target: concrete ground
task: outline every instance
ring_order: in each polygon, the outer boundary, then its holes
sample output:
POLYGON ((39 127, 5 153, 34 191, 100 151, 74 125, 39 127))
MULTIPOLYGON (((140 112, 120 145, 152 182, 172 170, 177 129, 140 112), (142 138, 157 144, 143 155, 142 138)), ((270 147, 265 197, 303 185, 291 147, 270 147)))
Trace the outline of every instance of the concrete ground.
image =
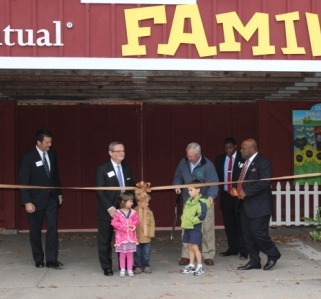
MULTIPOLYGON (((223 230, 216 230, 216 253, 214 266, 205 266, 205 275, 199 276, 179 273, 182 266, 178 266, 181 245, 180 232, 176 231, 174 240, 170 240, 170 231, 157 231, 156 237, 152 244, 151 266, 153 274, 140 274, 133 277, 120 278, 118 269, 114 268, 114 276, 110 277, 104 276, 98 261, 96 233, 60 233, 60 249, 59 260, 64 263, 63 269, 35 268, 32 258, 27 234, 0 235, 0 299, 72 298, 94 298, 98 299, 109 298, 244 298, 266 299, 321 298, 321 243, 313 243, 307 234, 314 228, 271 228, 271 235, 275 241, 282 255, 276 266, 268 271, 260 270, 238 271, 237 267, 246 263, 237 256, 221 257, 218 253, 227 249, 225 234, 223 230)), ((262 254, 262 267, 266 262, 266 256, 262 254)))

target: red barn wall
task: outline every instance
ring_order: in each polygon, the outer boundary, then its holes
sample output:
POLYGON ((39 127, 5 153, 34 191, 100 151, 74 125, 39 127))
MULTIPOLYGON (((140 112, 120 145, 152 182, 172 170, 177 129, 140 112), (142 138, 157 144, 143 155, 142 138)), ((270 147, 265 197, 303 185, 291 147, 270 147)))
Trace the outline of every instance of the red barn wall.
MULTIPOLYGON (((0 183, 13 184, 17 183, 19 163, 22 153, 35 145, 34 134, 40 128, 49 128, 53 134, 53 148, 57 150, 59 165, 63 186, 68 187, 94 187, 94 169, 108 158, 108 144, 114 140, 123 141, 126 147, 126 163, 132 167, 136 181, 144 180, 151 182, 153 186, 171 185, 174 172, 180 159, 185 155, 186 144, 195 141, 201 143, 203 154, 213 161, 217 155, 223 153, 223 142, 226 137, 233 136, 239 145, 244 138, 252 137, 258 139, 259 151, 272 161, 275 177, 293 175, 293 151, 292 110, 309 110, 316 102, 292 101, 259 101, 255 104, 225 105, 120 105, 26 106, 16 106, 15 101, 2 101, 0 107, 0 136, 1 140, 0 157, 1 170, 0 175, 0 183)), ((82 191, 64 190, 64 204, 60 210, 59 223, 60 229, 88 229, 97 227, 97 199, 93 191, 82 191)), ((26 213, 20 205, 20 194, 11 190, 0 189, 0 227, 27 229, 26 213)), ((151 207, 154 211, 158 227, 167 227, 172 225, 175 202, 175 195, 173 191, 153 191, 152 196, 151 207)), ((221 214, 217 203, 216 214, 216 225, 222 225, 221 214)))
MULTIPOLYGON (((0 0, 0 52, 0 56, 43 57, 89 57, 122 58, 122 46, 128 43, 124 10, 153 6, 151 5, 127 4, 84 4, 77 0, 18 0, 12 1, 0 0), (4 40, 4 30, 9 24, 11 29, 33 29, 35 41, 42 33, 37 34, 37 30, 49 30, 51 41, 56 39, 56 31, 53 21, 61 21, 61 35, 63 46, 21 46, 17 44, 17 32, 10 32, 10 41, 16 45, 8 46, 4 40), (68 22, 72 23, 72 28, 67 27, 68 22)), ((314 59, 320 57, 312 55, 305 12, 321 15, 321 1, 283 0, 240 0, 218 1, 198 0, 197 5, 201 15, 201 19, 209 46, 217 46, 217 55, 207 57, 211 59, 314 59), (222 52, 219 48, 220 43, 224 43, 224 36, 223 25, 217 22, 216 15, 230 12, 236 12, 244 26, 248 23, 255 13, 265 13, 269 15, 269 26, 270 44, 275 46, 275 54, 260 56, 253 56, 252 47, 258 45, 258 37, 257 32, 247 41, 235 30, 235 39, 241 43, 241 51, 222 52), (282 53, 281 48, 286 47, 285 21, 277 21, 275 16, 298 11, 299 20, 293 21, 298 46, 305 48, 306 54, 287 55, 282 53)), ((166 15, 166 24, 154 24, 153 18, 140 21, 140 27, 151 27, 151 36, 139 38, 141 45, 146 45, 147 54, 132 57, 147 58, 200 58, 195 46, 191 44, 181 44, 174 56, 169 56, 157 54, 158 43, 167 45, 177 5, 165 5, 166 15)), ((190 20, 186 18, 184 32, 191 32, 190 20)), ((27 41, 27 33, 25 32, 23 41, 27 41)))

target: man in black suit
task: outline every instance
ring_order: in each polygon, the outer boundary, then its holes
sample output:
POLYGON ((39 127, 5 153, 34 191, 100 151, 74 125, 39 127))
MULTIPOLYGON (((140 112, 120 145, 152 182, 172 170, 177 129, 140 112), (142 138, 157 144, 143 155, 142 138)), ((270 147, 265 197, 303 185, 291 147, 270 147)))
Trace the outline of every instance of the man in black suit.
POLYGON ((272 166, 268 160, 258 153, 257 144, 254 139, 248 139, 242 142, 241 149, 242 156, 246 161, 241 172, 237 189, 238 197, 241 201, 240 208, 240 214, 243 233, 245 241, 250 257, 250 261, 244 266, 237 267, 240 270, 261 269, 260 251, 267 255, 268 259, 263 269, 267 270, 273 267, 281 256, 280 252, 271 239, 269 235, 269 224, 272 211, 272 201, 271 180, 260 180, 272 177, 272 166), (249 182, 241 182, 244 180, 249 182))
MULTIPOLYGON (((220 207, 222 211, 224 225, 228 243, 228 248, 225 252, 221 252, 220 255, 225 256, 238 255, 239 252, 241 259, 248 259, 248 254, 243 237, 238 208, 238 199, 232 196, 230 192, 232 188, 231 184, 219 185, 220 195, 220 207)), ((240 165, 243 165, 245 160, 242 158, 241 153, 236 150, 237 146, 235 140, 230 137, 225 139, 224 146, 225 154, 221 155, 216 158, 215 166, 220 182, 237 181, 240 174, 240 165)))
MULTIPOLYGON (((21 203, 24 205, 27 212, 30 234, 30 241, 34 261, 37 268, 44 268, 44 257, 46 257, 46 266, 49 268, 59 268, 64 265, 57 260, 58 256, 58 233, 57 228, 58 208, 62 203, 63 199, 61 189, 46 189, 21 189, 21 203), (41 232, 44 217, 46 219, 47 227, 46 238, 45 255, 42 247, 41 232)), ((19 184, 24 185, 51 187, 61 187, 60 177, 58 169, 56 152, 50 149, 52 142, 52 136, 50 132, 45 130, 39 130, 36 134, 36 146, 32 149, 24 154, 21 161, 19 173, 19 184)))
MULTIPOLYGON (((113 228, 110 221, 115 217, 118 198, 122 191, 116 190, 97 190, 96 193, 99 201, 98 210, 98 251, 100 264, 106 276, 113 276, 112 261, 112 246, 113 228)), ((96 187, 112 187, 135 186, 131 170, 128 166, 124 165, 122 162, 125 157, 125 153, 124 144, 117 142, 112 142, 109 146, 109 154, 111 159, 97 167, 95 177, 95 183, 96 187)))

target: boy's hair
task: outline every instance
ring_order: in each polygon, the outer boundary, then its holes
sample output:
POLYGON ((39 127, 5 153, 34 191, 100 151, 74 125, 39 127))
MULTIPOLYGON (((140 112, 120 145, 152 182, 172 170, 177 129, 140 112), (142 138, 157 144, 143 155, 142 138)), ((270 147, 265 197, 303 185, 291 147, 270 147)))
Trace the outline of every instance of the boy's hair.
POLYGON ((131 193, 127 192, 125 192, 120 194, 118 200, 119 208, 123 208, 125 206, 126 202, 130 200, 134 201, 134 197, 131 193))
MULTIPOLYGON (((189 183, 191 185, 196 184, 200 184, 203 183, 199 180, 195 180, 197 179, 194 180, 189 183)), ((193 187, 199 189, 200 189, 200 194, 202 191, 202 187, 194 186, 196 187, 192 186, 193 187)))

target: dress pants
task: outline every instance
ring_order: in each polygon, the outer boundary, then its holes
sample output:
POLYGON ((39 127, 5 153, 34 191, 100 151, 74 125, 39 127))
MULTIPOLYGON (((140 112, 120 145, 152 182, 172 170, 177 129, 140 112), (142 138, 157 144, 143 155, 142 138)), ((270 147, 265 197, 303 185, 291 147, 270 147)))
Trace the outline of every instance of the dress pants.
POLYGON ((241 203, 240 213, 244 239, 246 246, 248 250, 250 259, 249 264, 253 266, 261 265, 261 260, 259 255, 260 251, 261 251, 268 256, 268 259, 273 259, 277 260, 281 256, 279 251, 271 239, 269 235, 269 223, 271 215, 261 216, 263 217, 251 218, 247 217, 244 210, 243 206, 241 203))
POLYGON ((237 198, 230 195, 226 192, 223 192, 220 197, 223 220, 228 243, 228 250, 234 253, 239 253, 247 256, 247 251, 244 240, 242 230, 240 218, 238 211, 238 205, 239 203, 237 198))
POLYGON ((37 210, 33 213, 27 213, 28 217, 29 229, 30 231, 29 236, 34 262, 40 262, 44 261, 44 250, 43 252, 41 233, 44 218, 46 219, 47 227, 45 246, 45 251, 46 261, 57 261, 58 255, 58 234, 57 229, 58 207, 58 199, 50 198, 46 207, 42 210, 37 210))
MULTIPOLYGON (((203 233, 201 250, 203 259, 214 259, 215 253, 215 229, 214 224, 215 220, 214 207, 214 202, 213 204, 207 211, 206 217, 205 218, 203 222, 203 226, 202 235, 203 233)), ((189 259, 189 254, 188 245, 187 243, 183 243, 182 249, 182 253, 181 257, 189 259)))
POLYGON ((112 244, 113 232, 114 230, 111 224, 111 220, 99 219, 98 220, 98 237, 97 235, 98 243, 98 254, 101 267, 104 270, 108 268, 112 268, 112 244))

